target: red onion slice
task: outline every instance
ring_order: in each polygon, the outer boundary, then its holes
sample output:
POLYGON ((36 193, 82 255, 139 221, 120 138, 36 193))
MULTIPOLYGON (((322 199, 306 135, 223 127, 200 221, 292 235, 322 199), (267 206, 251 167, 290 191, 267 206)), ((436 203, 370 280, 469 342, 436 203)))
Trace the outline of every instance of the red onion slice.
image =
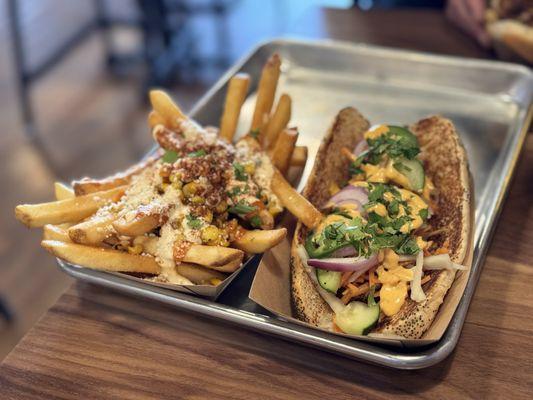
POLYGON ((356 186, 348 185, 340 191, 330 198, 329 204, 333 203, 335 205, 341 205, 349 203, 354 203, 359 205, 357 206, 362 206, 368 202, 368 192, 366 188, 356 186))
POLYGON ((368 143, 367 141, 363 139, 364 140, 359 141, 355 148, 353 152, 353 154, 357 157, 364 151, 365 151, 369 148, 368 143))
POLYGON ((360 257, 350 258, 336 258, 314 259, 308 259, 307 261, 308 265, 318 268, 326 270, 344 272, 366 270, 378 264, 378 258, 376 253, 369 258, 360 257))
POLYGON ((337 250, 331 254, 332 258, 341 258, 354 256, 356 253, 356 251, 354 247, 350 245, 346 246, 337 250))

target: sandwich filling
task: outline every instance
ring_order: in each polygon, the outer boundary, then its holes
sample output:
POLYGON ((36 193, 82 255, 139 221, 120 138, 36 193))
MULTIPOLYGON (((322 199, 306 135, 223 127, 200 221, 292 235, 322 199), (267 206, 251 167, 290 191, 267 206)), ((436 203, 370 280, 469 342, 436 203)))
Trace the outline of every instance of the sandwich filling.
POLYGON ((444 269, 465 269, 450 260, 446 243, 438 244, 430 239, 438 233, 432 232, 428 222, 434 213, 439 213, 436 206, 438 194, 419 157, 420 147, 416 136, 406 128, 392 125, 379 125, 366 132, 363 139, 354 149, 343 149, 344 155, 350 159, 349 170, 351 178, 340 187, 333 183, 330 189, 332 197, 322 208, 324 217, 320 224, 308 232, 303 247, 298 250, 319 292, 334 312, 334 328, 342 332, 352 334, 368 334, 381 317, 391 317, 398 313, 408 298, 416 302, 425 302, 424 285, 430 281, 431 277, 427 270, 444 269))

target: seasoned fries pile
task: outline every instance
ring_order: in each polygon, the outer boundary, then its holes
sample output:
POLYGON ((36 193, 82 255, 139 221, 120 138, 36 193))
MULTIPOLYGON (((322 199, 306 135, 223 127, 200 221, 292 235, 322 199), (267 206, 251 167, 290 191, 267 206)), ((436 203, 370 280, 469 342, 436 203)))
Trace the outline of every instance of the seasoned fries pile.
POLYGON ((252 125, 248 134, 232 145, 242 105, 247 95, 250 79, 247 74, 239 74, 230 79, 220 128, 203 128, 185 115, 166 93, 156 90, 149 93, 153 108, 148 117, 152 135, 161 148, 156 154, 121 173, 102 179, 85 178, 72 183, 72 188, 60 183, 55 184, 56 201, 40 204, 17 206, 15 212, 17 218, 29 227, 44 227, 42 246, 56 256, 74 264, 95 269, 138 274, 143 278, 157 282, 181 285, 217 285, 240 267, 247 255, 261 253, 279 243, 286 235, 286 228, 275 229, 275 218, 286 208, 308 209, 308 202, 284 179, 290 166, 304 166, 307 158, 307 148, 296 146, 298 131, 294 128, 287 129, 291 113, 291 98, 283 93, 272 113, 281 62, 279 55, 274 55, 268 61, 261 74, 252 125))

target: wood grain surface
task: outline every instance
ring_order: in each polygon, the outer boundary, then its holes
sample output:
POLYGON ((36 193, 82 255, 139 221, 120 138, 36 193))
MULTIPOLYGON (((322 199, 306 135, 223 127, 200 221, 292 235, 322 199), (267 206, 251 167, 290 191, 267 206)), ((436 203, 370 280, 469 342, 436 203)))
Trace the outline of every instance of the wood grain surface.
POLYGON ((38 323, 0 366, 0 399, 145 399, 149 398, 278 399, 412 398, 443 399, 511 399, 530 398, 533 388, 533 291, 531 285, 533 268, 533 135, 529 135, 505 206, 499 223, 457 348, 449 358, 434 367, 418 371, 398 371, 362 363, 187 313, 153 302, 135 299, 87 284, 75 284, 38 323))

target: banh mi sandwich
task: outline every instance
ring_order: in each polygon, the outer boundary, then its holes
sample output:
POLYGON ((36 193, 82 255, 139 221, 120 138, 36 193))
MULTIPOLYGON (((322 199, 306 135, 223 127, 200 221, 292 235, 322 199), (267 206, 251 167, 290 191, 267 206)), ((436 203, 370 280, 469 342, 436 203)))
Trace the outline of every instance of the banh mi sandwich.
POLYGON ((250 77, 245 74, 237 74, 229 82, 220 128, 203 127, 185 115, 166 93, 156 90, 150 92, 152 107, 148 120, 153 138, 159 146, 157 154, 121 173, 102 179, 86 178, 72 182, 72 187, 56 183, 56 201, 40 204, 25 204, 15 207, 16 217, 29 227, 44 227, 42 246, 57 257, 87 268, 126 273, 154 282, 175 285, 217 285, 240 267, 249 255, 263 252, 280 242, 286 235, 286 228, 275 228, 275 219, 283 211, 282 202, 272 189, 274 173, 277 181, 290 186, 283 176, 292 165, 302 166, 306 163, 307 148, 295 146, 298 135, 297 129, 286 129, 290 116, 290 96, 282 95, 275 112, 271 113, 282 60, 274 54, 267 62, 262 72, 254 114, 258 116, 247 135, 233 142, 240 111, 247 93, 250 77), (270 150, 279 147, 284 149, 283 154, 273 154, 270 150))
POLYGON ((469 174, 466 154, 452 123, 438 115, 424 119, 409 128, 390 125, 371 126, 354 108, 344 108, 336 117, 318 152, 313 170, 302 194, 322 213, 322 217, 305 223, 298 221, 291 251, 291 291, 293 307, 297 318, 316 326, 352 335, 375 333, 411 339, 420 338, 431 324, 458 270, 466 269, 461 264, 466 255, 471 226, 469 174))

